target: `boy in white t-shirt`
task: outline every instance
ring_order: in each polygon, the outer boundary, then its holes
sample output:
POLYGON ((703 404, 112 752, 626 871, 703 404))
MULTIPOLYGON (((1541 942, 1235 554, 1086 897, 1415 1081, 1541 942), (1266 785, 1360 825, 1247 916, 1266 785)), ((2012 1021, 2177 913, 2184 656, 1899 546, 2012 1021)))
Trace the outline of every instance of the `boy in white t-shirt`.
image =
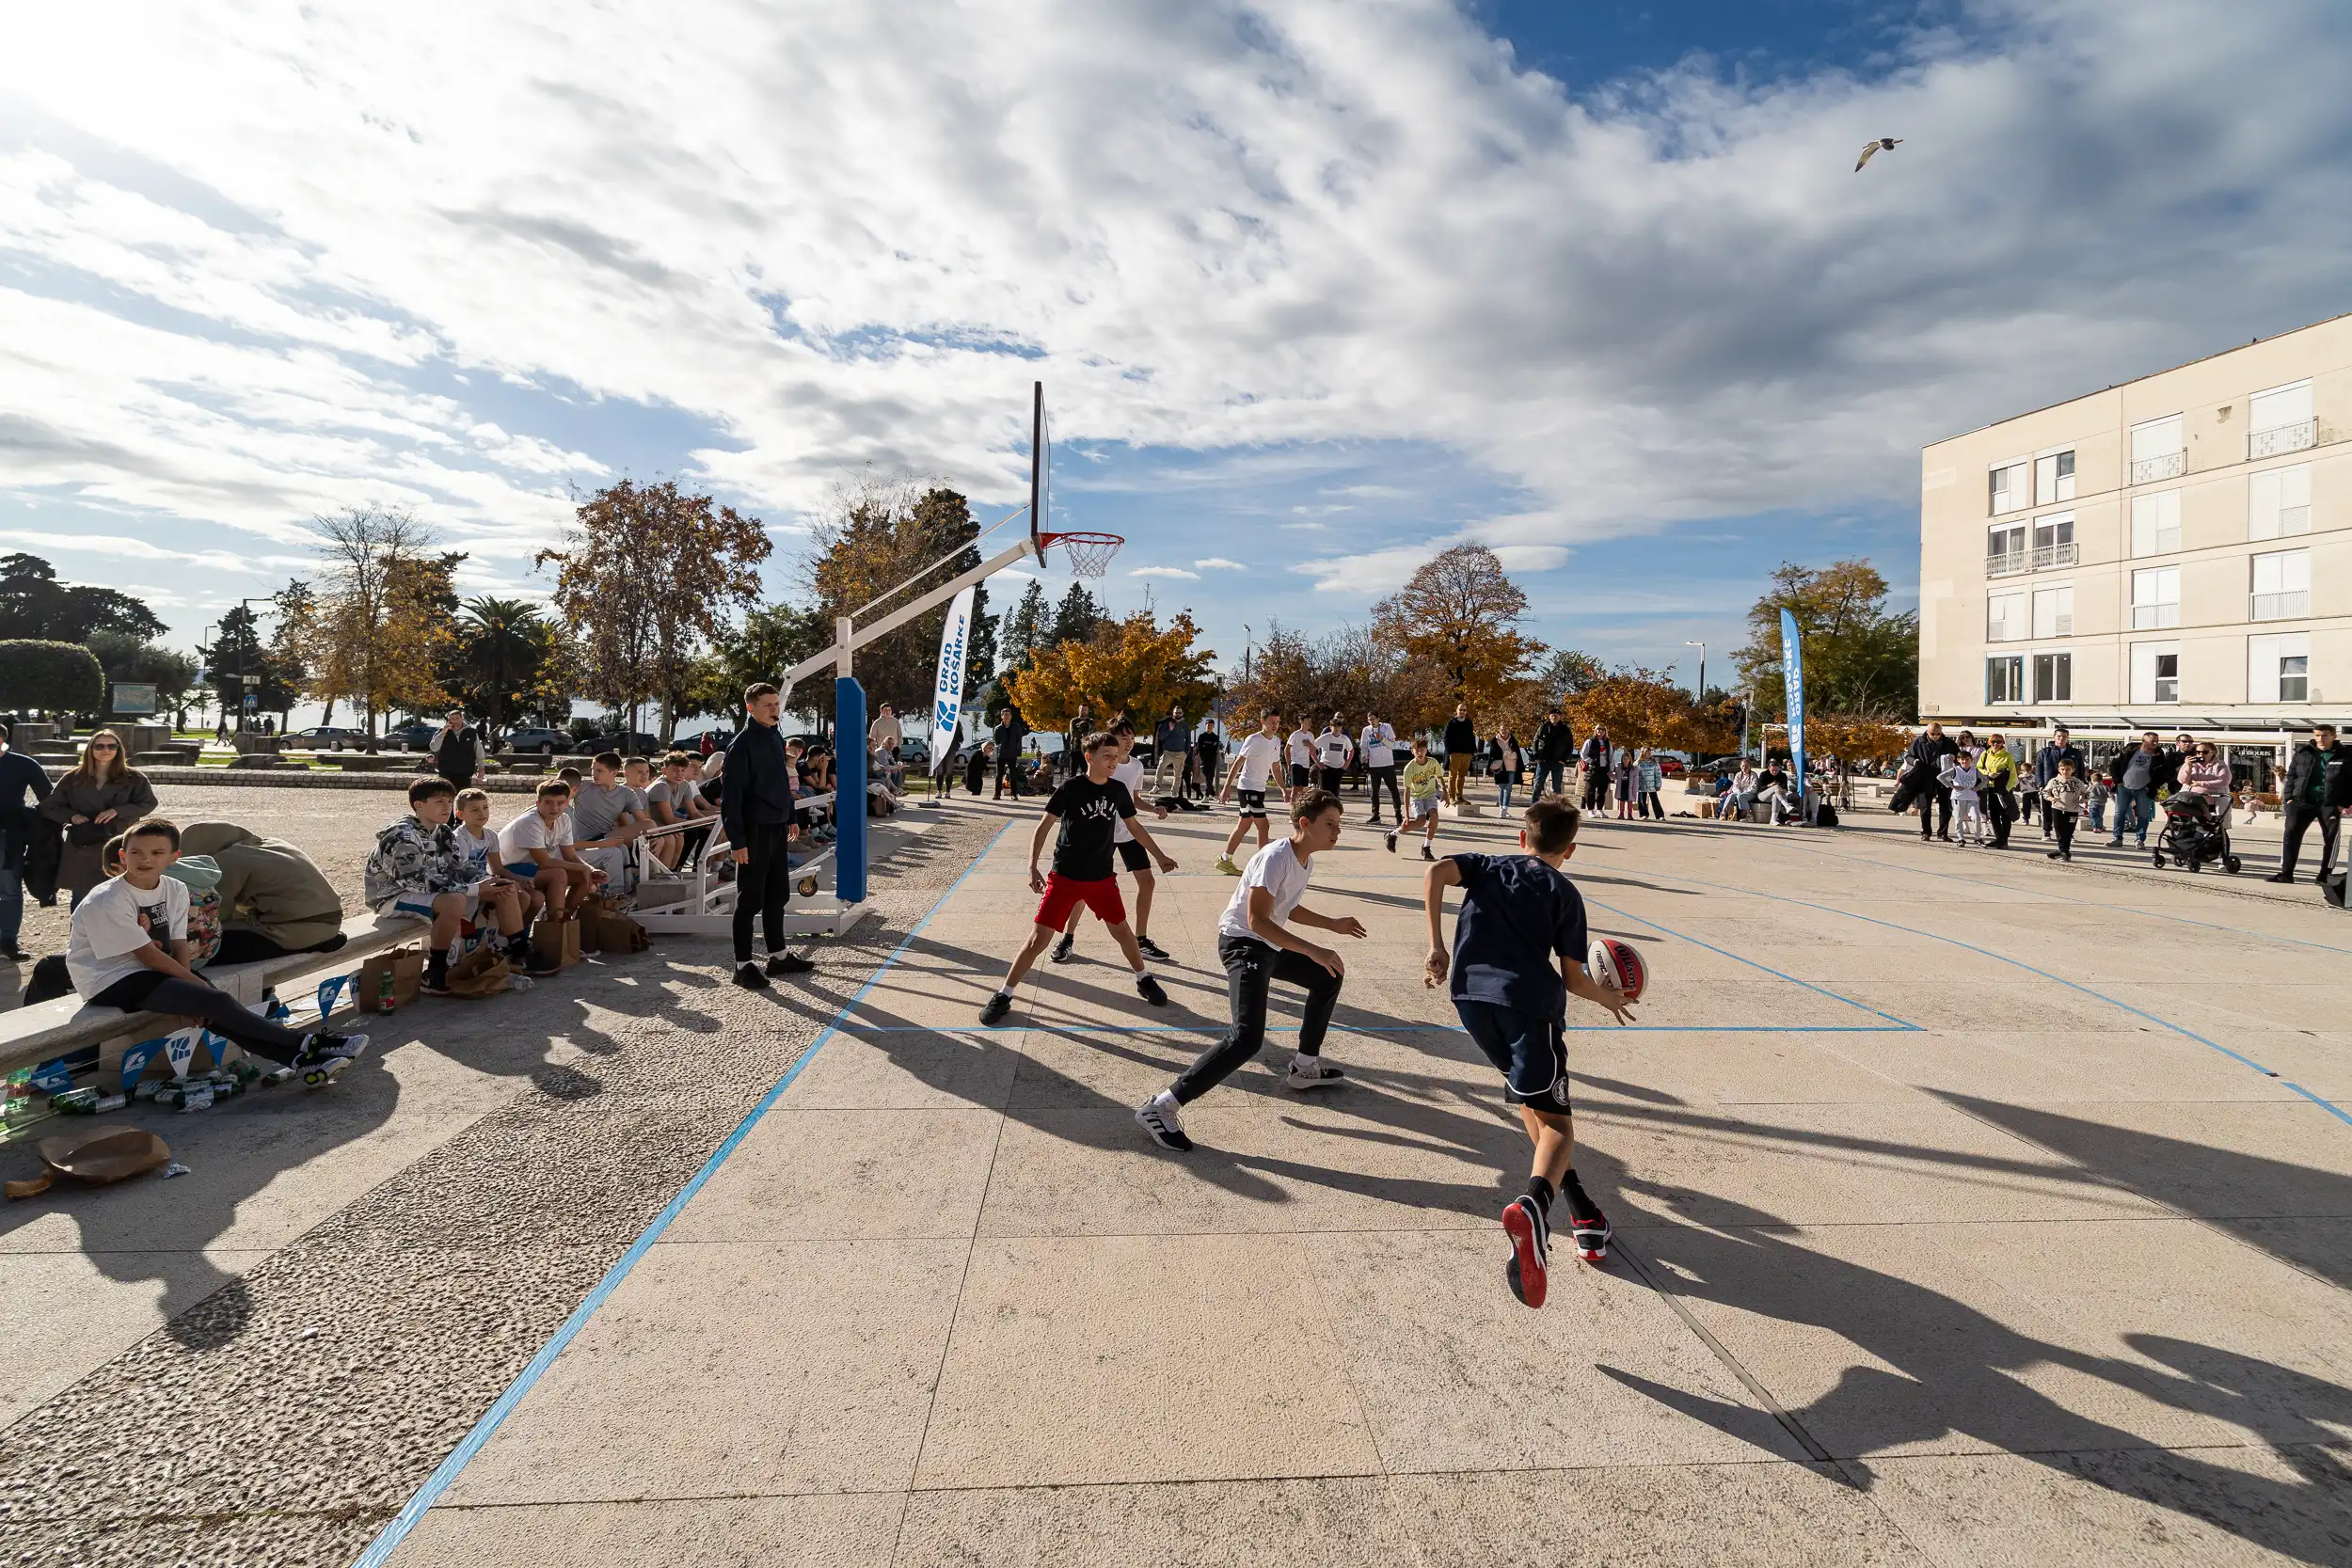
POLYGON ((536 891, 550 920, 570 919, 605 878, 605 874, 582 861, 574 846, 569 810, 573 792, 560 777, 539 784, 532 811, 515 817, 500 834, 499 858, 507 878, 536 891))
POLYGON ((1307 727, 1306 718, 1302 715, 1298 727, 1289 735, 1286 745, 1286 756, 1288 767, 1288 802, 1294 805, 1301 793, 1312 784, 1315 752, 1315 736, 1307 727))
POLYGON ((1262 716, 1260 730, 1236 746, 1219 802, 1238 800, 1237 821, 1214 869, 1229 876, 1242 876, 1241 868, 1233 863, 1232 852, 1254 823, 1261 850, 1270 840, 1264 799, 1278 768, 1281 766, 1283 744, 1279 737, 1282 714, 1270 709, 1262 716))
POLYGON ((1264 1042, 1268 990, 1274 979, 1299 986, 1308 991, 1298 1042, 1282 1078, 1294 1089, 1330 1087, 1343 1081, 1343 1071, 1323 1061, 1319 1053, 1342 988, 1344 967, 1339 953, 1303 939, 1291 926, 1312 927, 1359 939, 1367 933, 1359 919, 1321 915, 1301 906, 1312 854, 1337 845, 1343 820, 1341 801, 1329 792, 1308 790, 1293 808, 1294 829, 1291 835, 1260 850, 1252 859, 1219 922, 1218 952, 1227 973, 1231 1025, 1225 1037, 1201 1054, 1173 1084, 1137 1108, 1136 1118, 1161 1147, 1183 1152, 1193 1147, 1181 1123, 1180 1107, 1200 1098, 1256 1055, 1264 1042))
MULTIPOLYGON (((1137 947, 1146 957, 1166 961, 1171 957, 1149 937, 1147 929, 1155 888, 1155 879, 1149 854, 1121 819, 1114 821, 1113 847, 1121 865, 1135 879, 1136 890, 1131 926, 1137 947)), ((1111 779, 1126 787, 1138 809, 1143 809, 1143 766, 1133 754, 1138 735, 1133 721, 1121 718, 1111 732, 1118 745, 1111 779)), ((1070 961, 1074 955, 1075 932, 1083 920, 1086 907, 1082 904, 1073 910, 1066 929, 1048 956, 1057 964, 1070 961)), ((1165 806, 1149 806, 1157 818, 1165 819, 1168 814, 1165 806)))
POLYGON ((270 1022, 215 988, 188 967, 188 888, 164 872, 180 857, 180 831, 171 822, 151 817, 131 827, 121 840, 122 872, 87 894, 72 912, 67 958, 68 974, 76 993, 89 1005, 191 1018, 254 1054, 294 1069, 310 1086, 321 1086, 367 1050, 365 1034, 297 1033, 270 1022))

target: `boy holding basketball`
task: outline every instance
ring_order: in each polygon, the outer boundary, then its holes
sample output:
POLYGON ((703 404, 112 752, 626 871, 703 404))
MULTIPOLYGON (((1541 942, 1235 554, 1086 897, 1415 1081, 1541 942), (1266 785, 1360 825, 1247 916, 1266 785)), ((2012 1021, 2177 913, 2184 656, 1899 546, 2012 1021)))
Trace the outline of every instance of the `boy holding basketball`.
POLYGON ((1163 871, 1174 871, 1177 862, 1163 852, 1138 820, 1129 789, 1111 777, 1119 748, 1111 735, 1096 732, 1084 737, 1083 766, 1053 792, 1033 835, 1028 877, 1032 889, 1042 895, 1027 942, 1013 960, 1004 983, 984 1005, 978 1019, 983 1025, 997 1025, 1009 1014, 1015 990, 1036 960, 1057 937, 1081 902, 1102 919, 1133 970, 1136 991, 1152 1006, 1167 1006, 1167 992, 1148 971, 1126 915, 1114 873, 1114 829, 1122 823, 1163 871), (1040 873, 1037 864, 1048 835, 1059 829, 1050 877, 1040 873))
POLYGON ((1622 1023, 1630 1020, 1627 996, 1591 977, 1584 967, 1588 937, 1582 898, 1561 868, 1573 852, 1581 814, 1564 800, 1545 798, 1527 808, 1521 833, 1522 855, 1457 854, 1438 861, 1424 876, 1424 902, 1430 942, 1423 983, 1431 988, 1451 978, 1451 996, 1467 1031, 1504 1076, 1507 1102, 1516 1103, 1534 1148, 1526 1192, 1505 1208, 1502 1220, 1514 1248, 1504 1273, 1513 1293, 1528 1307, 1541 1307, 1547 1294, 1549 1216, 1555 1192, 1567 1199, 1574 1244, 1580 1259, 1603 1262, 1611 1234, 1605 1216, 1582 1188, 1572 1167, 1573 1133, 1565 1031, 1565 998, 1572 993, 1605 1007, 1622 1023), (1464 889, 1451 958, 1443 939, 1445 889, 1464 889))

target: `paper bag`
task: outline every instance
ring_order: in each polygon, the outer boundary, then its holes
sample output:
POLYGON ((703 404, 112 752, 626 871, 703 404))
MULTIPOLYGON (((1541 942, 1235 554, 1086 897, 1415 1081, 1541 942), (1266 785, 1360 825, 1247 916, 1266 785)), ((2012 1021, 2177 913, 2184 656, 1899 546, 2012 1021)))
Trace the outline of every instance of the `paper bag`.
POLYGON ((485 945, 475 949, 450 967, 447 975, 447 989, 452 995, 476 999, 498 994, 506 990, 511 967, 502 954, 485 945))
POLYGON ((426 955, 423 946, 402 947, 366 958, 358 971, 358 1005, 362 1011, 386 1011, 383 999, 386 974, 390 975, 392 1006, 405 1007, 418 999, 426 955))
POLYGON ((544 916, 534 924, 532 936, 532 953, 544 962, 561 969, 578 961, 581 951, 580 921, 576 919, 563 920, 544 916))

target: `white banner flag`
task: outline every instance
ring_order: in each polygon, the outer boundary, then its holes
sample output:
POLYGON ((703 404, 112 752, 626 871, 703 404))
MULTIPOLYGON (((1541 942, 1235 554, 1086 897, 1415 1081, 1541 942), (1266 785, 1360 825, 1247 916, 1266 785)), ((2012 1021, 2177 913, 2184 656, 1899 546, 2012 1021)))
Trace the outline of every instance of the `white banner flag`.
POLYGON ((977 590, 968 586, 954 597, 943 630, 935 682, 931 753, 934 770, 952 757, 961 715, 970 635, 977 590))

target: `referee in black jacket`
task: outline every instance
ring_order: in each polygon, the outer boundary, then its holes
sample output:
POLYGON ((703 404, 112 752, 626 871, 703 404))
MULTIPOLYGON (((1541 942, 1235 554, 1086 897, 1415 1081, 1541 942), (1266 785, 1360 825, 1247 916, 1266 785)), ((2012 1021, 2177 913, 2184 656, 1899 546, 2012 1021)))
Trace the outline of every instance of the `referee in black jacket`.
POLYGON ((791 880, 786 848, 798 831, 794 824, 795 771, 780 735, 781 698, 776 686, 757 682, 745 689, 744 705, 749 721, 728 746, 721 782, 723 821, 737 866, 737 899, 733 916, 735 983, 749 990, 768 989, 768 976, 806 973, 816 967, 810 959, 788 953, 782 926, 791 880), (755 912, 762 922, 769 955, 764 974, 753 959, 753 925, 755 912))

